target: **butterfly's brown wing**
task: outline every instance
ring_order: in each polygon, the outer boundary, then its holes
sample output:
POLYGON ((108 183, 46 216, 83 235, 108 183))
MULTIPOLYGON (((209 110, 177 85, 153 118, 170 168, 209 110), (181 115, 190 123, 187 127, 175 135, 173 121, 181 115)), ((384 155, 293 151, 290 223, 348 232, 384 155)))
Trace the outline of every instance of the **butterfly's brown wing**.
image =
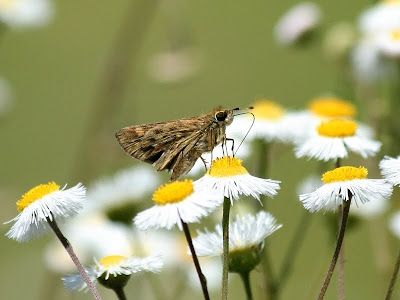
POLYGON ((133 157, 142 161, 153 164, 159 172, 166 169, 174 171, 171 180, 175 180, 189 171, 197 159, 202 153, 200 141, 206 136, 211 123, 202 116, 198 117, 188 118, 165 122, 155 123, 126 127, 116 133, 117 139, 124 150, 133 157))

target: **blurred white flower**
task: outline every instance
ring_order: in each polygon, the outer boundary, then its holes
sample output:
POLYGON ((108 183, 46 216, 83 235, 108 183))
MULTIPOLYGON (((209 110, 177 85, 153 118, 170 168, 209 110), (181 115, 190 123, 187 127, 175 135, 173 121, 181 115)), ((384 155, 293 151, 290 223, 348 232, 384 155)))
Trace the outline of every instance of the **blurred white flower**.
POLYGON ((160 181, 157 173, 151 168, 147 166, 135 167, 137 166, 118 171, 115 175, 98 180, 89 186, 87 192, 87 200, 84 207, 85 211, 90 212, 96 211, 104 213, 114 220, 113 212, 117 214, 115 221, 120 217, 119 221, 131 224, 130 223, 136 212, 134 206, 139 204, 139 201, 148 194, 149 194, 159 185, 160 181), (120 210, 125 210, 125 215, 121 214, 120 210), (130 209, 129 213, 126 209, 130 209))
POLYGON ((354 48, 351 55, 351 62, 353 73, 355 77, 358 81, 363 82, 369 84, 377 82, 381 82, 393 78, 397 74, 396 65, 394 64, 383 56, 377 44, 376 39, 368 38, 366 37, 358 42, 354 48))
POLYGON ((0 23, 3 23, 12 28, 23 28, 41 26, 48 24, 51 19, 53 15, 53 6, 51 1, 47 0, 0 0, 0 23))
POLYGON ((148 72, 151 77, 155 80, 160 82, 167 83, 176 82, 185 79, 194 75, 200 70, 203 62, 203 58, 201 54, 198 49, 192 48, 185 48, 177 50, 163 52, 155 55, 150 59, 148 66, 148 72))
POLYGON ((254 109, 250 111, 254 116, 254 125, 253 122, 253 116, 247 114, 240 117, 235 117, 234 122, 227 128, 227 132, 233 136, 238 137, 244 137, 247 133, 246 142, 250 142, 256 139, 261 139, 267 142, 273 142, 277 141, 284 142, 292 142, 297 139, 299 130, 296 128, 298 115, 294 113, 286 111, 283 107, 276 102, 268 99, 262 99, 253 104, 254 109))
MULTIPOLYGON (((399 28, 394 30, 382 32, 378 37, 377 40, 377 45, 378 49, 382 52, 382 54, 390 58, 399 58, 400 56, 400 32, 399 28)), ((400 14, 399 17, 400 19, 400 14)))
POLYGON ((359 17, 358 26, 362 34, 367 35, 373 35, 377 33, 382 32, 389 31, 396 28, 400 28, 400 1, 380 1, 380 2, 371 7, 363 12, 359 17))
POLYGON ((281 44, 286 45, 290 45, 296 42, 302 38, 306 34, 313 30, 319 25, 321 17, 321 12, 319 8, 315 3, 309 2, 303 2, 296 5, 287 11, 281 18, 276 25, 274 30, 274 34, 277 41, 281 44))
MULTIPOLYGON (((77 256, 79 257, 82 263, 89 263, 93 257, 101 257, 117 253, 127 256, 132 255, 134 251, 134 245, 133 236, 130 228, 108 220, 103 216, 98 214, 96 215, 83 215, 66 224, 63 227, 63 232, 73 246, 77 256)), ((77 269, 61 244, 58 240, 53 240, 46 248, 44 257, 47 267, 54 272, 67 273, 77 269)))
POLYGON ((389 207, 389 199, 379 198, 378 198, 371 201, 367 202, 362 205, 357 205, 353 203, 350 212, 352 215, 356 215, 363 218, 367 219, 371 219, 377 216, 381 215, 387 211, 389 207))
POLYGON ((394 235, 398 238, 400 238, 400 211, 399 211, 395 213, 390 217, 389 224, 389 228, 394 235))

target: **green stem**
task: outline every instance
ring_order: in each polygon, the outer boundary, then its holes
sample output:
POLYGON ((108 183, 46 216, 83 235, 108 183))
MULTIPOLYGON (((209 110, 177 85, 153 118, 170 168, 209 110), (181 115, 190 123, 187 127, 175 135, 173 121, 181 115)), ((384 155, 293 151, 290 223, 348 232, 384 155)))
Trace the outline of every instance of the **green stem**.
POLYGON ((247 300, 252 300, 253 298, 252 294, 250 281, 249 276, 250 278, 250 272, 242 272, 244 273, 240 273, 241 278, 243 283, 246 294, 247 300))
POLYGON ((228 298, 228 283, 229 261, 229 217, 231 205, 230 199, 225 197, 224 199, 223 208, 222 228, 223 232, 223 261, 222 284, 222 300, 227 300, 228 298))
POLYGON ((348 219, 351 202, 352 195, 350 195, 349 200, 345 201, 343 201, 343 213, 341 225, 339 235, 338 235, 336 247, 332 258, 331 263, 324 281, 320 291, 320 293, 317 299, 320 300, 324 298, 326 291, 328 287, 334 271, 339 255, 340 251, 344 238, 346 228, 348 219))
MULTIPOLYGON (((345 263, 344 240, 339 254, 338 271, 338 299, 343 300, 344 298, 344 265, 345 263)), ((342 223, 343 215, 344 212, 342 206, 340 206, 338 212, 338 226, 339 230, 342 223)), ((335 165, 336 169, 337 168, 341 167, 341 159, 337 158, 335 165)))
POLYGON ((116 288, 112 290, 116 293, 116 294, 119 300, 127 300, 123 287, 119 287, 121 288, 116 288))
POLYGON ((207 283, 206 278, 202 272, 201 269, 193 244, 190 232, 187 224, 181 219, 181 222, 186 239, 188 243, 189 248, 191 252, 192 257, 195 267, 197 273, 200 281, 204 297, 205 300, 210 300, 210 299, 207 287, 207 283))
POLYGON ((87 285, 93 296, 95 300, 101 300, 101 298, 96 288, 88 276, 86 272, 75 253, 70 243, 69 242, 62 233, 53 216, 53 220, 48 220, 48 223, 50 227, 54 232, 66 250, 87 285))
POLYGON ((399 251, 394 268, 390 281, 386 294, 384 299, 386 300, 390 300, 392 295, 392 294, 396 281, 400 265, 400 249, 399 251))

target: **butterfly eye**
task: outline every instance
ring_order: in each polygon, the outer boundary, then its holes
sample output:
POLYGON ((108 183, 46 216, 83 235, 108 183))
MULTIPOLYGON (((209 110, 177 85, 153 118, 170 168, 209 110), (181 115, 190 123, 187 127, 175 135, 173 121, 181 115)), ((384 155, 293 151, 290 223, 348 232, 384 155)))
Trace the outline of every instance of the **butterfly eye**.
POLYGON ((227 117, 227 112, 225 111, 220 111, 215 114, 215 119, 218 121, 225 121, 225 120, 227 117))

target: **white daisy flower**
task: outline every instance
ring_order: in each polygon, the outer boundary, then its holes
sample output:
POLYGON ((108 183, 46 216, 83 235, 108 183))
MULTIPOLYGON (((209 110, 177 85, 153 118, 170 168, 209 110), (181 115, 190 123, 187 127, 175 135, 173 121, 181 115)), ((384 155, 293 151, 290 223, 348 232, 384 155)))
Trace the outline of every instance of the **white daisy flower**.
POLYGON ((358 26, 361 32, 365 35, 372 35, 378 32, 388 31, 396 28, 400 28, 400 2, 395 0, 396 1, 381 1, 375 5, 368 9, 364 11, 361 15, 359 19, 358 26))
POLYGON ((380 170, 381 168, 381 173, 384 178, 391 183, 391 184, 400 186, 400 156, 397 156, 397 158, 389 157, 390 156, 386 156, 380 161, 379 166, 380 170))
MULTIPOLYGON (((161 256, 159 255, 142 258, 132 256, 128 257, 120 255, 109 255, 98 261, 94 258, 94 264, 90 268, 86 268, 87 273, 92 282, 96 283, 99 282, 104 286, 109 288, 113 288, 116 286, 123 287, 131 275, 134 274, 145 271, 159 273, 163 266, 163 262, 161 256)), ((86 290, 87 286, 80 274, 70 275, 63 278, 63 282, 66 289, 71 290, 86 290)))
POLYGON ((181 220, 186 223, 192 223, 199 222, 200 218, 208 216, 212 212, 223 202, 223 198, 221 194, 213 191, 208 191, 202 190, 190 180, 176 181, 163 185, 156 190, 153 195, 153 200, 156 205, 146 210, 141 212, 134 218, 134 222, 137 227, 142 230, 146 230, 150 228, 165 228, 169 230, 176 224, 181 231, 182 229, 181 220))
POLYGON ((366 168, 362 167, 357 168, 348 166, 344 166, 327 172, 322 175, 322 180, 325 184, 313 192, 300 195, 299 198, 305 208, 311 212, 319 211, 324 208, 326 210, 335 210, 338 206, 342 205, 343 201, 347 201, 351 200, 356 206, 371 201, 387 200, 391 195, 393 190, 392 186, 383 179, 367 179, 368 172, 366 168))
POLYGON ((315 3, 309 2, 303 2, 296 5, 286 12, 281 18, 278 22, 275 27, 274 34, 276 39, 280 44, 285 45, 290 45, 298 41, 302 38, 308 33, 315 29, 319 25, 321 17, 321 12, 319 8, 315 3))
POLYGON ((297 123, 297 114, 291 112, 287 112, 281 105, 271 100, 264 99, 257 101, 253 106, 253 110, 251 111, 255 118, 253 123, 253 117, 249 114, 240 118, 236 116, 234 121, 227 129, 227 135, 239 137, 244 137, 247 133, 246 141, 251 141, 255 139, 261 139, 267 142, 279 141, 282 142, 292 142, 296 137, 297 130, 294 130, 295 126, 297 123))
POLYGON ((241 195, 250 196, 260 201, 260 195, 265 195, 269 197, 275 196, 280 188, 279 181, 268 179, 264 179, 252 176, 248 172, 242 165, 242 160, 232 157, 226 156, 222 158, 214 160, 211 167, 206 174, 195 182, 201 189, 208 190, 212 190, 219 193, 223 193, 223 196, 230 199, 233 206, 233 199, 238 200, 241 195))
POLYGON ((28 27, 41 26, 45 25, 49 22, 53 15, 53 7, 51 1, 47 0, 4 0, 0 2, 0 23, 4 23, 8 26, 15 28, 23 28, 28 27))
MULTIPOLYGON (((82 264, 90 263, 93 257, 102 257, 116 253, 126 256, 130 256, 135 252, 134 248, 137 243, 132 234, 132 229, 119 223, 109 221, 106 217, 100 214, 92 214, 88 215, 80 215, 63 226, 63 232, 70 242, 74 247, 74 251, 79 258, 82 264)), ((61 244, 58 240, 53 240, 47 246, 44 253, 45 262, 48 268, 54 272, 65 273, 72 272, 77 269, 61 244)))
MULTIPOLYGON (((400 30, 399 28, 392 30, 383 32, 378 35, 377 40, 377 46, 378 48, 384 56, 391 58, 399 58, 400 56, 400 30)), ((400 19, 400 14, 399 17, 400 19)))
MULTIPOLYGON (((237 263, 236 259, 239 255, 256 252, 257 259, 254 261, 255 265, 249 266, 251 271, 259 261, 259 257, 258 256, 263 247, 264 239, 283 226, 280 224, 276 224, 276 219, 270 214, 264 211, 259 211, 256 216, 250 214, 240 218, 239 215, 229 226, 229 237, 230 267, 230 272, 237 272, 235 263, 237 263)), ((221 256, 223 253, 223 232, 221 224, 217 224, 214 232, 209 232, 207 229, 204 233, 198 230, 198 235, 193 241, 196 252, 198 256, 221 256)))
POLYGON ((17 203, 17 208, 20 213, 13 219, 5 223, 16 222, 7 233, 6 236, 19 242, 24 242, 41 235, 50 230, 48 223, 49 221, 66 219, 75 216, 82 207, 82 202, 85 197, 85 187, 80 183, 69 189, 61 188, 55 182, 49 182, 51 183, 38 185, 26 193, 22 197, 17 203))
POLYGON ((296 145, 295 152, 297 158, 306 156, 309 158, 314 158, 318 160, 328 161, 328 160, 348 157, 348 152, 351 151, 356 153, 365 158, 375 155, 380 149, 381 143, 360 135, 357 130, 357 123, 351 120, 337 119, 321 123, 316 129, 315 133, 297 146, 296 145))

